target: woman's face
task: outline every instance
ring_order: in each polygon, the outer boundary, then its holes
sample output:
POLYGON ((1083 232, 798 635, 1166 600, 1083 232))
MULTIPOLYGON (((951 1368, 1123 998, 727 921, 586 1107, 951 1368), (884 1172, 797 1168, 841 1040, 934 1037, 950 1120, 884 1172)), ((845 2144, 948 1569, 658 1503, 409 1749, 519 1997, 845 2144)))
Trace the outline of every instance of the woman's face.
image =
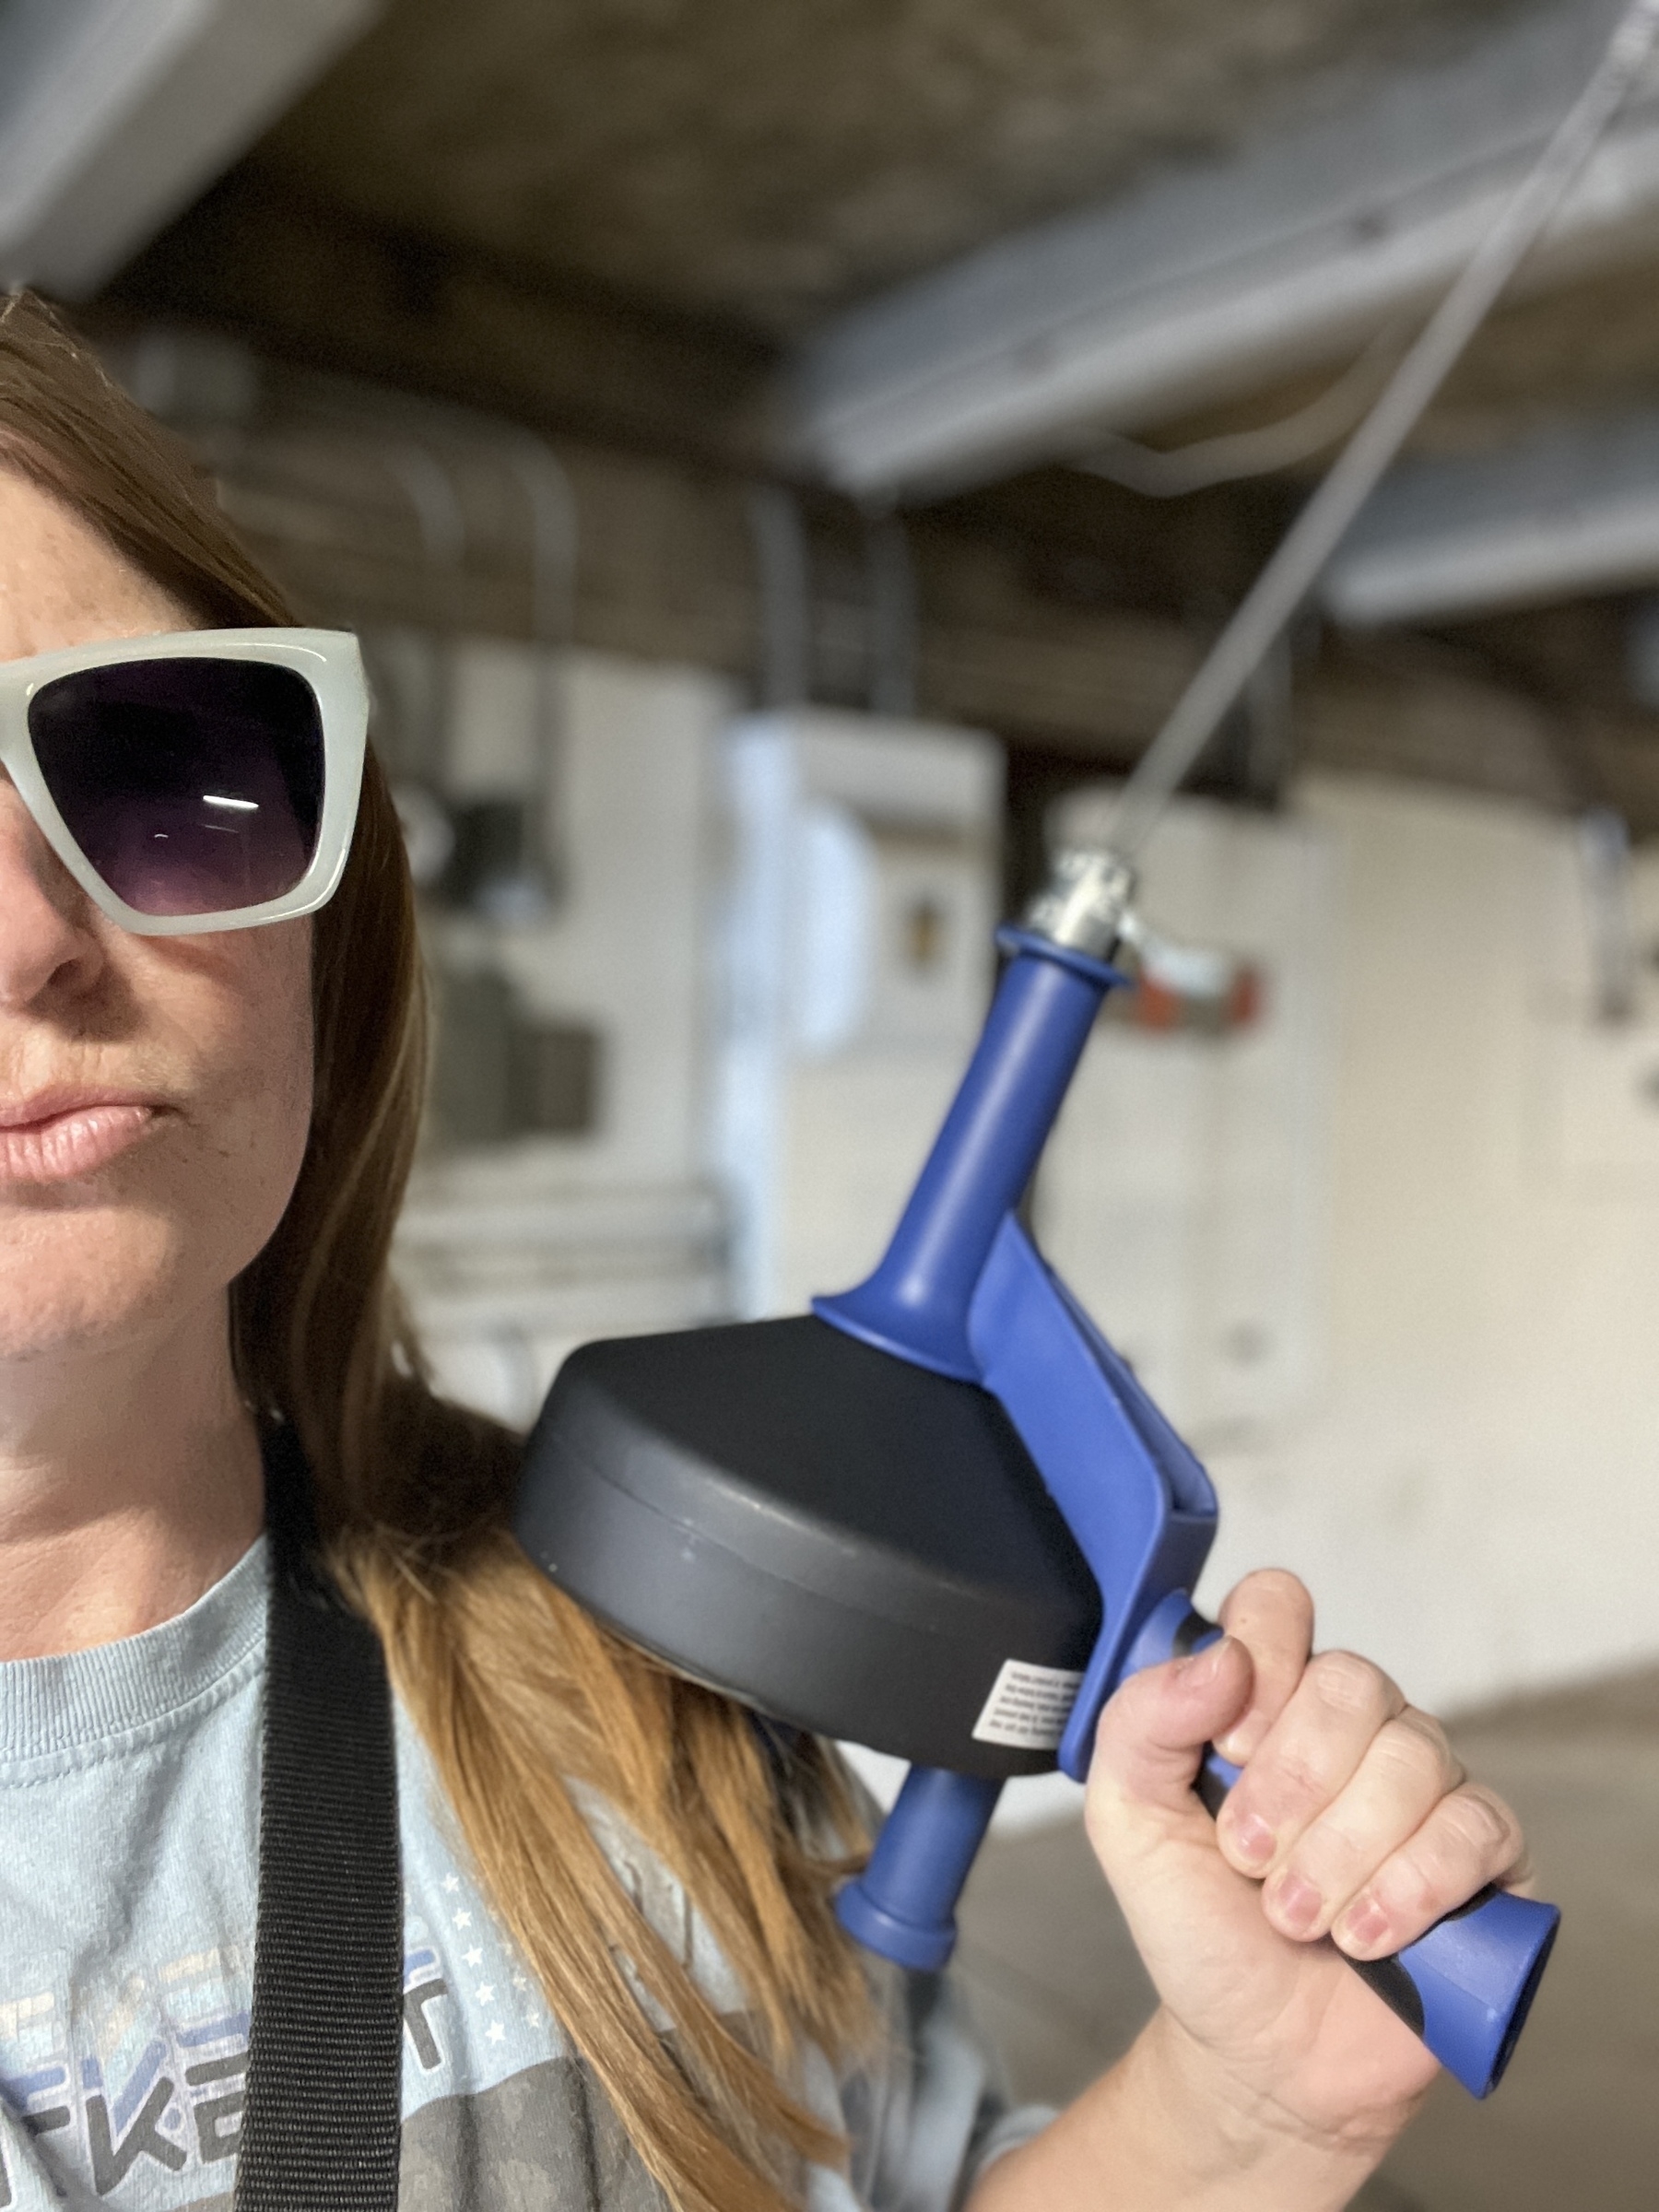
MULTIPOLYGON (((63 868, 0 771, 0 1365, 161 1337, 192 1316, 218 1312, 226 1287, 269 1239, 292 1192, 307 1141, 312 1083, 309 923, 298 920, 244 931, 171 938, 131 936, 100 914, 63 868)), ((88 641, 190 629, 190 616, 68 510, 0 465, 0 662, 88 641)))

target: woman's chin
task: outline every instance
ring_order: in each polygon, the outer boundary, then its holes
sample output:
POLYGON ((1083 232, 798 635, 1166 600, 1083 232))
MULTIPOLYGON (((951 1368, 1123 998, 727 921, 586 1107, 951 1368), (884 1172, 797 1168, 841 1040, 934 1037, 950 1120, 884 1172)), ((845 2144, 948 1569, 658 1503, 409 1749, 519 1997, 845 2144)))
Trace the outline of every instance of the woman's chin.
POLYGON ((0 1366, 112 1350, 150 1334, 212 1293, 212 1282, 190 1285, 179 1238, 153 1218, 123 1225, 126 1232, 101 1236, 89 1250, 84 1217, 76 1224, 37 1221, 27 1237, 0 1235, 0 1366))

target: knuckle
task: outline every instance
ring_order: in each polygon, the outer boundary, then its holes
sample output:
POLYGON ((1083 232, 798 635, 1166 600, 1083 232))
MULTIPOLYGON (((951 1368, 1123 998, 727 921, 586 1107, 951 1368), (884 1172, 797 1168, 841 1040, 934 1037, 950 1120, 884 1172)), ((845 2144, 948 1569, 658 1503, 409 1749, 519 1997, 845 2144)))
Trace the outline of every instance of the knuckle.
POLYGON ((1442 1800, 1430 1826, 1391 1863, 1383 1881, 1391 1906, 1402 1919, 1425 1925, 1466 1898, 1480 1882, 1508 1871, 1520 1861, 1521 1842, 1520 1828, 1507 1806, 1488 1792, 1461 1788, 1442 1800))
POLYGON ((1390 1679, 1373 1664, 1350 1652, 1334 1651, 1318 1654, 1310 1662, 1304 1677, 1304 1683, 1324 1708, 1343 1719, 1387 1712, 1398 1701, 1390 1679))
POLYGON ((1097 1725, 1097 1735, 1106 1735, 1122 1728, 1127 1717, 1132 1719, 1154 1691, 1159 1677, 1165 1670, 1161 1667, 1153 1667, 1132 1674, 1117 1685, 1102 1707, 1097 1725))
POLYGON ((1283 1864, 1286 1873, 1304 1878, 1327 1895, 1343 1890, 1372 1854, 1367 1853, 1364 1840, 1335 1819, 1323 1818, 1314 1822, 1287 1853, 1283 1864))
POLYGON ((1443 1812, 1454 1838, 1465 1849, 1474 1853, 1484 1865, 1508 1866, 1519 1856, 1523 1841, 1517 1818, 1501 1799, 1479 1785, 1463 1785, 1453 1792, 1443 1800, 1443 1812))
POLYGON ((1121 1760, 1123 1744, 1135 1734, 1134 1704, 1125 1702, 1130 1684, 1124 1684, 1106 1703, 1096 1724, 1091 1771, 1108 1771, 1121 1760))
POLYGON ((1097 1743, 1132 1744, 1144 1737, 1168 1693, 1175 1662, 1136 1673, 1119 1685, 1103 1708, 1097 1730, 1097 1743))
POLYGON ((1312 1747, 1287 1745, 1277 1752, 1270 1764, 1261 1763, 1255 1777, 1258 1786, 1255 1794, 1266 1799, 1277 1807, 1300 1810, 1324 1802, 1331 1794, 1331 1779, 1312 1747))
POLYGON ((1378 1885, 1384 1889, 1394 1918, 1411 1924, 1429 1924, 1447 1910, 1449 1902, 1443 1879, 1438 1879, 1432 1866, 1418 1853, 1405 1854, 1390 1871, 1387 1882, 1378 1885))
POLYGON ((1435 1724, 1409 1712, 1384 1724, 1374 1743, 1375 1755, 1418 1795, 1430 1793, 1438 1797, 1461 1783, 1464 1776, 1442 1733, 1435 1724))

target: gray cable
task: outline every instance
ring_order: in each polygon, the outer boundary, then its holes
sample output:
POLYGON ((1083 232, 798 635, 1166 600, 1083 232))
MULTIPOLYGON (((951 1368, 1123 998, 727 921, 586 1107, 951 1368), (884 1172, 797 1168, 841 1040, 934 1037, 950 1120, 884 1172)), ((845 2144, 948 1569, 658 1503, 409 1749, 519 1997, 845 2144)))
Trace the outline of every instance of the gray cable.
POLYGON ((1293 617, 1335 548, 1515 270, 1551 220, 1598 141, 1636 83, 1659 32, 1659 0, 1632 0, 1589 82, 1473 254, 1224 629, 1124 786, 1108 835, 1112 851, 1127 859, 1138 850, 1283 627, 1293 617))
POLYGON ((1406 334, 1395 319, 1376 333, 1354 362, 1313 400, 1270 425, 1202 438, 1174 448, 1158 449, 1116 432, 1108 435, 1069 464, 1075 469, 1118 484, 1142 497, 1167 500, 1289 468, 1334 445, 1352 429, 1380 392, 1386 371, 1403 351, 1406 334))

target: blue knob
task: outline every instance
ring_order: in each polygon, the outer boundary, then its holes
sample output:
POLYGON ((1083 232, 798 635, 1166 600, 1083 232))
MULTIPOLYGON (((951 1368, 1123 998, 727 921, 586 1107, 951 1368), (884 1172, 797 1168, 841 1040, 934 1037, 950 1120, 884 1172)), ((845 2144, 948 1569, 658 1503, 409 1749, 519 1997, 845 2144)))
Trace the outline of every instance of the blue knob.
POLYGON ((864 1947, 912 1971, 937 1971, 947 1962, 956 1943, 955 1906, 999 1797, 1002 1783, 939 1769, 912 1766, 883 1828, 864 1875, 841 1888, 835 1904, 840 1924, 864 1947))
POLYGON ((1559 1907, 1489 1888, 1394 1957, 1371 1967, 1355 1961, 1359 1971, 1421 2036, 1439 2061, 1478 2099, 1488 2095, 1501 2078, 1526 2019, 1559 1927, 1559 1907))

